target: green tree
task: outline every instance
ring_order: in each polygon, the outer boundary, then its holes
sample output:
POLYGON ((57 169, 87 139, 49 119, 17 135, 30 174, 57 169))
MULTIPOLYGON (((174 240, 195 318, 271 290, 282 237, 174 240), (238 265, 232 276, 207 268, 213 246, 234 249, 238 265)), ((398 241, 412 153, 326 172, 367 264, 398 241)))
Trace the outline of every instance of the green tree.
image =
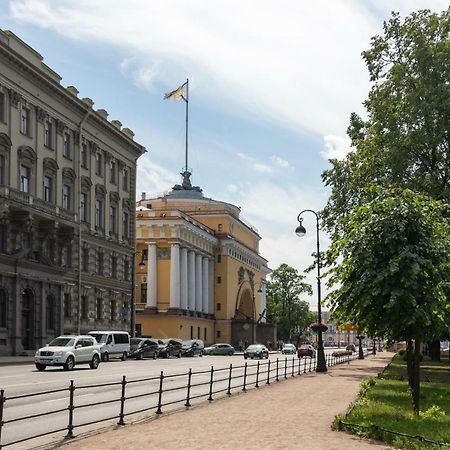
MULTIPOLYGON (((321 213, 324 227, 329 233, 334 243, 347 231, 345 218, 360 206, 374 199, 374 190, 370 187, 405 188, 425 193, 433 198, 450 202, 450 50, 450 8, 440 14, 425 10, 413 13, 402 21, 398 13, 393 13, 391 19, 383 25, 383 34, 372 37, 370 49, 361 54, 367 65, 372 86, 367 99, 364 103, 367 112, 365 120, 352 112, 348 131, 354 150, 343 161, 331 160, 331 169, 324 172, 322 176, 324 183, 332 189, 325 209, 321 213)), ((439 346, 439 340, 448 334, 448 328, 435 329, 434 344, 439 346)), ((334 252, 327 252, 327 264, 334 264, 339 256, 334 252)))
POLYGON ((305 276, 299 274, 297 270, 286 264, 281 264, 278 268, 273 271, 267 286, 267 317, 269 321, 277 325, 278 337, 284 340, 298 339, 304 332, 311 322, 311 314, 309 310, 309 304, 305 301, 300 301, 300 295, 304 293, 312 295, 312 288, 310 284, 303 282, 305 276))
POLYGON ((360 329, 365 329, 371 336, 383 336, 390 341, 407 340, 409 353, 408 366, 409 381, 412 391, 413 406, 415 413, 419 412, 420 381, 419 376, 421 343, 434 337, 435 330, 445 328, 449 322, 450 308, 447 299, 450 262, 449 220, 450 206, 424 195, 418 195, 409 190, 392 189, 384 193, 380 190, 371 193, 376 198, 365 205, 357 207, 354 212, 346 217, 344 225, 346 233, 332 243, 331 251, 340 256, 343 260, 331 270, 331 283, 339 283, 339 287, 329 295, 335 318, 357 324, 360 329))

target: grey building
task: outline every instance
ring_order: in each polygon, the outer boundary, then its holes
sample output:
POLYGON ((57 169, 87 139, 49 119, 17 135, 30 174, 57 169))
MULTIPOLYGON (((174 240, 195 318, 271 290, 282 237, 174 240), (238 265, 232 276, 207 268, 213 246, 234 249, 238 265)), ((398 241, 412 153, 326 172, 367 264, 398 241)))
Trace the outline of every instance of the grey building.
POLYGON ((131 283, 134 248, 135 215, 134 210, 136 162, 146 149, 133 140, 133 132, 116 120, 108 121, 108 113, 101 109, 94 110, 92 100, 79 98, 75 86, 62 87, 60 76, 44 64, 42 56, 9 31, 0 31, 0 355, 14 355, 33 350, 47 343, 52 337, 65 332, 84 332, 94 329, 130 329, 131 283))

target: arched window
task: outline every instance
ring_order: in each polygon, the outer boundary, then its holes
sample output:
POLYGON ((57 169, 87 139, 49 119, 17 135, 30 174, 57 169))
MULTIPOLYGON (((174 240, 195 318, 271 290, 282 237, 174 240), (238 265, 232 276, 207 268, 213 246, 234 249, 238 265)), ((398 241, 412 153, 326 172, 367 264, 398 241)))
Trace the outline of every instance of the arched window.
POLYGON ((55 203, 56 179, 58 168, 56 161, 48 157, 43 159, 43 199, 48 202, 53 204, 55 203))
POLYGON ((31 195, 35 195, 35 186, 36 164, 37 157, 35 152, 29 147, 20 147, 18 150, 18 171, 19 179, 18 187, 21 192, 27 193, 31 195))
POLYGON ((4 134, 5 133, 0 133, 0 186, 9 184, 9 178, 10 156, 10 151, 12 143, 8 135, 4 134))
POLYGON ((62 205, 65 210, 73 211, 74 207, 74 183, 76 176, 75 172, 70 168, 63 168, 63 203, 62 205))
POLYGON ((7 326, 7 294, 5 290, 4 289, 0 289, 0 328, 6 328, 7 326))

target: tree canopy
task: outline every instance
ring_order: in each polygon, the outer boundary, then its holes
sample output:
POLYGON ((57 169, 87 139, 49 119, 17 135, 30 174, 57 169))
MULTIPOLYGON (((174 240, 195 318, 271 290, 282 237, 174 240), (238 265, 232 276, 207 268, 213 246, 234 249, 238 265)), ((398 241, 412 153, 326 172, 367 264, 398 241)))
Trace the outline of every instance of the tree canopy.
POLYGON ((286 264, 282 264, 272 272, 270 280, 267 285, 267 317, 269 321, 277 325, 277 329, 278 337, 285 340, 299 339, 303 334, 313 320, 313 316, 309 309, 309 303, 300 299, 301 294, 312 295, 312 289, 310 284, 303 282, 305 276, 299 274, 297 270, 286 264))

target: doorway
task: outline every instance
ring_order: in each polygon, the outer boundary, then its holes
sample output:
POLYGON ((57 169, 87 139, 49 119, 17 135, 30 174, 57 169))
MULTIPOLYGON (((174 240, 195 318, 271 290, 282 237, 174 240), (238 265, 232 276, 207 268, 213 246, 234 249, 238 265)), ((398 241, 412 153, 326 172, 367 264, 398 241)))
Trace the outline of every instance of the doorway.
POLYGON ((23 290, 21 297, 22 303, 22 345, 24 350, 33 350, 34 348, 34 295, 31 289, 28 288, 23 290))

